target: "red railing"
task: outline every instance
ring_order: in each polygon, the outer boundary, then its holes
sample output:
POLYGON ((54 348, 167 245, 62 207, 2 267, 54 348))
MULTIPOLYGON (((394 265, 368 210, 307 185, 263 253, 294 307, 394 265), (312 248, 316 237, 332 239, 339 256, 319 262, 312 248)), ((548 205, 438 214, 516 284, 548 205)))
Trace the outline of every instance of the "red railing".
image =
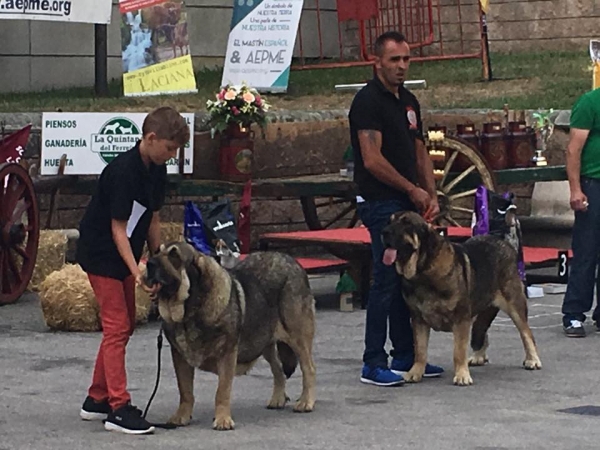
POLYGON ((391 30, 403 32, 414 52, 413 61, 477 58, 484 60, 486 50, 483 32, 483 18, 479 0, 336 0, 316 0, 305 3, 300 23, 295 52, 295 60, 292 68, 296 70, 373 65, 372 49, 377 36, 391 30))

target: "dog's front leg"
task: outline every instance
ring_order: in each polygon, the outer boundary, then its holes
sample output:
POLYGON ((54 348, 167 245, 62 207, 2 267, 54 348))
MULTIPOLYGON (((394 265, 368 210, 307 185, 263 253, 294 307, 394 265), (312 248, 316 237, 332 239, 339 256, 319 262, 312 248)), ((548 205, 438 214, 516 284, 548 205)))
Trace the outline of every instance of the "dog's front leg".
POLYGON ((468 365, 468 346, 471 321, 467 318, 456 323, 453 328, 454 348, 454 360, 455 376, 453 380, 455 385, 466 386, 473 384, 468 365))
POLYGON ((421 382, 427 363, 427 353, 430 334, 430 328, 421 318, 413 318, 414 347, 415 353, 415 359, 412 367, 406 376, 406 382, 421 382))
POLYGON ((230 430, 234 428, 234 422, 231 417, 231 412, 230 408, 232 384, 235 375, 237 360, 237 346, 219 361, 218 366, 218 386, 215 401, 215 418, 213 424, 213 428, 217 430, 230 430))
POLYGON ((194 369, 172 345, 171 350, 173 363, 176 375, 180 398, 180 403, 177 411, 168 421, 168 423, 180 426, 188 425, 191 420, 194 403, 193 387, 194 385, 194 369))

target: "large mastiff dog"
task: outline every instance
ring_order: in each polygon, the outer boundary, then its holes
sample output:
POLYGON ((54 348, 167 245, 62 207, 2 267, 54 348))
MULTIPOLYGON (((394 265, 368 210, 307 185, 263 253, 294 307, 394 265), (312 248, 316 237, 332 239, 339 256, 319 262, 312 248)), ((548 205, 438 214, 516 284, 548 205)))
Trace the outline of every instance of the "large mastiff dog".
POLYGON ((269 362, 274 378, 274 389, 268 408, 283 408, 288 400, 285 391, 286 378, 291 376, 299 360, 303 378, 303 391, 293 410, 300 412, 311 412, 315 402, 315 368, 312 357, 312 349, 315 326, 314 300, 305 271, 291 256, 272 252, 260 252, 251 254, 231 270, 226 270, 213 258, 199 253, 189 244, 180 242, 161 247, 160 252, 148 260, 145 278, 148 285, 159 283, 158 306, 166 337, 169 341, 180 395, 179 409, 168 421, 179 426, 190 423, 194 403, 193 386, 195 368, 217 374, 219 379, 215 402, 216 406, 213 428, 220 430, 234 429, 230 408, 231 391, 234 376, 245 374, 262 355, 269 362))
POLYGON ((430 330, 452 332, 454 339, 454 384, 464 386, 473 384, 468 365, 483 365, 487 362, 488 330, 499 310, 504 311, 512 320, 519 331, 525 351, 524 368, 532 370, 542 368, 533 336, 528 323, 528 310, 523 284, 518 274, 516 250, 507 242, 495 236, 479 236, 471 238, 462 245, 451 243, 440 235, 416 213, 405 212, 392 215, 390 223, 381 233, 385 248, 384 263, 390 265, 394 264, 397 271, 403 277, 402 288, 405 300, 411 312, 415 341, 415 362, 407 376, 407 381, 420 382, 425 369, 430 330), (468 360, 468 343, 470 331, 473 356, 468 360))

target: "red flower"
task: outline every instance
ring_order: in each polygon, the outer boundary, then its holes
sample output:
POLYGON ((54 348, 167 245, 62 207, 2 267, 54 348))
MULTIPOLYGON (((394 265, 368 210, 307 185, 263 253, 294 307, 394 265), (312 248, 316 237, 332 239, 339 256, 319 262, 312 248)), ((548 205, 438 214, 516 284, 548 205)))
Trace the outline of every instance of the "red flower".
POLYGON ((226 90, 224 89, 219 92, 218 97, 219 100, 223 100, 225 96, 226 90))
POLYGON ((234 106, 231 109, 233 114, 237 116, 238 114, 239 116, 240 112, 238 108, 234 106))
POLYGON ((255 96, 255 101, 256 105, 260 107, 262 105, 262 101, 260 96, 258 95, 255 96))

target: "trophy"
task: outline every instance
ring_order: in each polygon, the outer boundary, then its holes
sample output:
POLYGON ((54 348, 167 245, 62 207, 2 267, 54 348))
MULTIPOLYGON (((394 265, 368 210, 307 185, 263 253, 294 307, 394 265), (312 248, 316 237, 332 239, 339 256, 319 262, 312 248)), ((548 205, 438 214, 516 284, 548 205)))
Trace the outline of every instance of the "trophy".
POLYGON ((534 121, 534 127, 536 138, 536 145, 535 154, 531 161, 537 166, 547 166, 547 160, 544 154, 547 148, 547 144, 554 130, 554 124, 549 117, 553 112, 552 108, 551 110, 547 111, 538 110, 532 114, 534 121))

